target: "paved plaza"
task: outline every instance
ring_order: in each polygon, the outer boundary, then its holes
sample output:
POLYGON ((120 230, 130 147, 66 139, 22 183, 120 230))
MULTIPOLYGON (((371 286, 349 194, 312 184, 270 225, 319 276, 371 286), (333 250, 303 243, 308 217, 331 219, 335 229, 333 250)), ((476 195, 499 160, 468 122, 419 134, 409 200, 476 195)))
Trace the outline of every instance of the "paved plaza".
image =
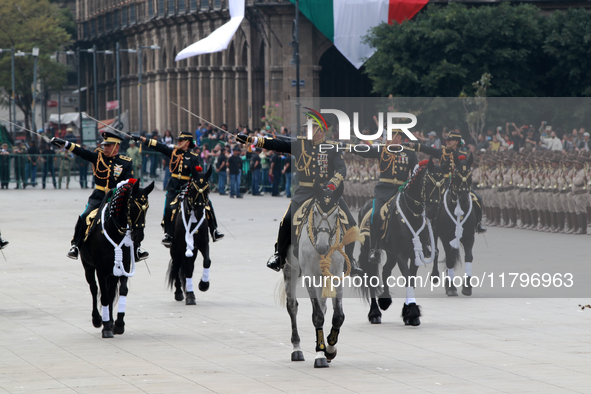
MULTIPOLYGON (((328 369, 314 369, 314 331, 309 300, 300 298, 299 326, 306 362, 291 362, 290 325, 287 311, 276 303, 275 291, 280 275, 264 267, 272 252, 279 222, 289 202, 284 198, 246 196, 241 200, 211 195, 225 239, 211 246, 211 287, 207 293, 196 292, 197 306, 176 302, 165 282, 169 253, 160 243, 162 232, 160 225, 164 196, 160 181, 150 200, 144 247, 152 254, 146 263, 139 263, 127 298, 126 333, 113 339, 101 339, 101 331, 91 325, 91 299, 80 262, 65 258, 76 219, 83 210, 91 190, 39 189, 0 191, 0 231, 10 243, 0 260, 0 393, 422 393, 591 393, 591 310, 581 310, 577 305, 591 303, 591 297, 555 298, 507 298, 487 296, 475 288, 473 297, 445 297, 442 289, 436 297, 417 297, 423 313, 420 327, 405 327, 400 317, 403 298, 396 298, 379 325, 370 325, 367 319, 368 306, 356 298, 344 299, 345 322, 339 338, 338 355, 328 369)), ((572 265, 583 269, 590 264, 589 249, 591 237, 544 233, 514 229, 490 228, 485 238, 478 235, 474 252, 474 275, 535 266, 538 272, 557 272, 557 266, 567 272, 572 265)), ((195 278, 201 275, 201 260, 199 256, 195 278)), ((394 290, 395 298, 404 296, 404 290, 394 290)), ((324 332, 331 330, 328 317, 324 332)))

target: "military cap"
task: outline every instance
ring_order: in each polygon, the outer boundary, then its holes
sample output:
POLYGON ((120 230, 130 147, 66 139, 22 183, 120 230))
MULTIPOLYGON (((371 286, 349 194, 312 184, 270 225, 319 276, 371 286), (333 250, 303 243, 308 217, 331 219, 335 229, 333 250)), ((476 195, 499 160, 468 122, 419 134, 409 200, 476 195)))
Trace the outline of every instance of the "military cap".
POLYGON ((190 141, 189 148, 194 148, 195 146, 195 144, 193 136, 191 133, 183 131, 181 131, 177 139, 179 141, 190 141))
POLYGON ((104 131, 103 133, 102 131, 103 142, 102 140, 101 145, 110 144, 114 144, 121 143, 122 139, 120 136, 110 131, 104 131))

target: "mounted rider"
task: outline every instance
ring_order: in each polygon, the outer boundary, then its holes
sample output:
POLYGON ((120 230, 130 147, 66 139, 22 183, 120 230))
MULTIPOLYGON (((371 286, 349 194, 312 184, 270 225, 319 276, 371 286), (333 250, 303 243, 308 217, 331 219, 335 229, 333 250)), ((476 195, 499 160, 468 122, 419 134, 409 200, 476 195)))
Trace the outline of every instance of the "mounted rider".
POLYGON ((5 248, 9 243, 10 242, 6 241, 0 234, 0 250, 5 248))
MULTIPOLYGON (((165 233, 161 243, 169 248, 172 242, 172 237, 174 226, 172 219, 176 203, 176 198, 191 179, 191 169, 201 165, 201 158, 196 154, 189 150, 195 147, 193 136, 191 133, 181 132, 177 140, 177 146, 171 147, 159 142, 155 139, 147 139, 144 137, 132 137, 137 142, 142 142, 156 151, 161 153, 170 159, 169 168, 171 174, 171 178, 168 183, 162 225, 165 233)), ((225 236, 217 228, 217 222, 211 201, 209 199, 207 209, 209 213, 208 218, 209 229, 214 243, 225 236)))
MULTIPOLYGON (((86 219, 91 212, 99 207, 109 191, 117 187, 117 183, 134 177, 132 158, 118 154, 122 138, 112 132, 106 131, 102 133, 103 140, 101 144, 101 148, 91 151, 83 148, 78 145, 62 139, 54 137, 50 142, 58 147, 62 147, 73 153, 83 159, 92 163, 95 188, 89 199, 86 207, 83 213, 78 218, 75 229, 75 232, 71 242, 71 247, 66 256, 72 259, 77 259, 79 254, 78 245, 82 241, 86 227, 86 219)), ((136 245, 136 261, 145 260, 149 255, 149 253, 141 249, 139 245, 136 245)))
POLYGON ((382 222, 380 211, 385 204, 396 195, 400 188, 411 176, 413 171, 418 164, 418 160, 413 148, 402 146, 402 135, 400 130, 393 130, 394 134, 393 138, 390 143, 384 144, 373 144, 366 152, 353 150, 354 153, 365 158, 379 159, 379 178, 374 190, 374 195, 370 223, 370 238, 373 242, 370 246, 369 262, 373 264, 379 263, 381 253, 379 249, 379 241, 383 238, 383 234, 380 230, 382 226, 382 222))
MULTIPOLYGON (((449 168, 449 174, 445 176, 449 179, 455 167, 454 158, 462 154, 468 155, 462 150, 464 143, 460 133, 455 130, 451 130, 445 138, 445 146, 441 148, 434 148, 418 143, 406 143, 405 145, 415 149, 417 153, 422 152, 427 154, 435 158, 439 159, 439 165, 445 168, 449 168)), ((486 228, 482 223, 482 209, 483 205, 481 196, 472 189, 471 193, 476 199, 477 204, 475 204, 474 209, 476 215, 477 225, 477 232, 482 233, 486 232, 486 228)))
MULTIPOLYGON (((240 143, 253 144, 257 147, 291 154, 295 160, 295 167, 299 183, 291 199, 290 204, 281 222, 274 254, 267 263, 267 267, 278 272, 283 268, 291 242, 292 226, 292 217, 304 202, 315 197, 314 186, 317 183, 333 191, 345 180, 347 168, 342 153, 337 151, 336 147, 338 143, 334 141, 327 141, 324 136, 329 127, 327 122, 321 122, 314 116, 313 135, 312 141, 301 135, 296 138, 277 139, 249 136, 239 133, 236 138, 240 143), (332 149, 327 149, 328 145, 332 145, 332 149)), ((363 271, 358 268, 353 257, 354 242, 344 247, 352 265, 351 275, 363 275, 363 271)), ((342 196, 339 200, 339 205, 347 217, 350 226, 354 226, 356 222, 349 210, 342 196)))

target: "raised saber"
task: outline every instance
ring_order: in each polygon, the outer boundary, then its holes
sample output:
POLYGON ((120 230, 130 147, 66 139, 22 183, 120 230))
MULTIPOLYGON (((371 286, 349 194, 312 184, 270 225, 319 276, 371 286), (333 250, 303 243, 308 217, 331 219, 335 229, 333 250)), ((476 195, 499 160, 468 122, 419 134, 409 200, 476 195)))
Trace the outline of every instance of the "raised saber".
POLYGON ((94 118, 87 114, 85 114, 85 116, 103 125, 104 126, 109 128, 113 130, 130 138, 134 138, 131 135, 124 132, 113 127, 102 122, 97 119, 94 118))
POLYGON ((196 117, 204 122, 206 122, 210 124, 220 130, 230 135, 235 136, 232 133, 219 127, 211 122, 193 113, 187 109, 171 101, 172 104, 179 108, 196 117))
POLYGON ((24 127, 5 119, 5 118, 0 117, 0 120, 2 120, 10 124, 20 128, 24 130, 37 135, 44 139, 47 142, 49 142, 49 138, 46 136, 37 132, 30 130, 24 127))

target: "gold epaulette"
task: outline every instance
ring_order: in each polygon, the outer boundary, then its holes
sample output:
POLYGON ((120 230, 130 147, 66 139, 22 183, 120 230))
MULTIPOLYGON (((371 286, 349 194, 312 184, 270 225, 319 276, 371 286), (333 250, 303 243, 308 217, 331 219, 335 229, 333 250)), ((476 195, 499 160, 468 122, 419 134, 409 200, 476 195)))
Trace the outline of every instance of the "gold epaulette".
POLYGON ((79 145, 72 143, 70 143, 70 145, 67 149, 68 151, 73 152, 73 151, 76 147, 80 147, 79 145))
POLYGON ((410 147, 404 146, 402 146, 404 151, 405 150, 406 150, 414 152, 416 151, 415 149, 410 147))
POLYGON ((146 141, 148 146, 151 147, 151 146, 155 146, 157 145, 157 141, 154 139, 149 139, 146 141))
POLYGON ((305 140, 308 138, 305 136, 297 136, 297 139, 300 140, 305 140))
POLYGON ((131 161, 132 159, 130 157, 122 155, 119 155, 119 159, 120 158, 127 161, 131 161))
POLYGON ((328 144, 337 145, 341 143, 337 141, 328 140, 325 140, 324 143, 328 144))
POLYGON ((199 155, 193 152, 189 152, 192 154, 191 155, 198 157, 199 157, 199 155))

